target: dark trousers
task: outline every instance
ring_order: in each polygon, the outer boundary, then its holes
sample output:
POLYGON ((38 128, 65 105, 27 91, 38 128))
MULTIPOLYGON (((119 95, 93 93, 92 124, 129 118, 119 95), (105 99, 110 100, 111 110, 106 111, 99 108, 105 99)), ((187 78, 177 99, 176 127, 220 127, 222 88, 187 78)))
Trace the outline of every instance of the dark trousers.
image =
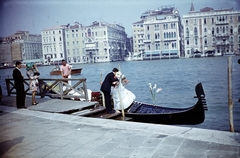
POLYGON ((17 87, 16 92, 16 98, 17 108, 24 107, 25 107, 25 95, 26 97, 24 89, 20 88, 19 90, 17 87))
POLYGON ((105 100, 106 111, 109 112, 113 110, 112 108, 113 108, 111 104, 111 96, 109 92, 103 91, 105 100))

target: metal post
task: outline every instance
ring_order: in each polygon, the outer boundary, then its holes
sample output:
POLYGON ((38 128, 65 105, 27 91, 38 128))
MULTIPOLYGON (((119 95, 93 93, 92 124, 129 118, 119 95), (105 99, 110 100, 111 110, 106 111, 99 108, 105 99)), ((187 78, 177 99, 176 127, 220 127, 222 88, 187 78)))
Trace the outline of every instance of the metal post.
POLYGON ((228 57, 228 99, 229 113, 229 117, 230 131, 233 132, 234 132, 233 117, 233 106, 232 91, 232 57, 230 57, 232 56, 228 57))

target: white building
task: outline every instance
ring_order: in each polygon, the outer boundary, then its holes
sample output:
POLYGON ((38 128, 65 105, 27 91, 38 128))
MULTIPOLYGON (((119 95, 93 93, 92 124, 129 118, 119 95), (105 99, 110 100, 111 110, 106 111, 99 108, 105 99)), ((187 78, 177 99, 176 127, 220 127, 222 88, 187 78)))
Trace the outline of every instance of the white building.
POLYGON ((240 53, 240 11, 234 11, 233 8, 227 9, 221 9, 215 10, 212 8, 207 7, 202 9, 199 11, 195 11, 192 3, 191 8, 189 14, 183 15, 182 22, 184 29, 185 57, 191 57, 197 54, 204 56, 213 56, 235 54, 240 53))
POLYGON ((125 32, 125 28, 117 24, 109 24, 105 22, 99 22, 95 21, 92 25, 88 26, 83 26, 77 22, 73 25, 63 25, 56 27, 46 29, 42 31, 43 47, 43 52, 44 58, 46 63, 50 64, 52 62, 56 62, 64 59, 68 61, 68 63, 88 63, 107 62, 114 61, 123 60, 126 53, 126 40, 127 36, 125 32))
POLYGON ((66 54, 65 39, 65 28, 68 26, 64 25, 59 26, 42 30, 42 46, 43 54, 44 64, 52 64, 50 63, 61 61, 61 60, 66 58, 65 52, 66 54))
POLYGON ((150 10, 146 12, 141 15, 141 20, 137 22, 133 23, 132 27, 133 33, 133 44, 134 54, 139 54, 138 56, 142 55, 145 60, 159 59, 168 58, 179 58, 183 52, 183 46, 181 40, 181 35, 182 27, 181 23, 180 16, 177 9, 173 6, 165 6, 160 9, 154 10, 150 10))

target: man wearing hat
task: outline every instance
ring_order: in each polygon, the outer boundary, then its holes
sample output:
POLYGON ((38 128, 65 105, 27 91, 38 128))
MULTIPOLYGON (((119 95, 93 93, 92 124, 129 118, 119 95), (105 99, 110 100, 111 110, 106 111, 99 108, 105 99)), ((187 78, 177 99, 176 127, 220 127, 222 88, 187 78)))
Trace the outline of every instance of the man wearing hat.
POLYGON ((17 108, 26 108, 25 105, 25 96, 24 83, 24 79, 22 74, 20 70, 21 66, 21 62, 19 61, 18 60, 15 64, 16 67, 15 68, 12 75, 14 80, 15 85, 14 86, 16 90, 16 98, 17 108))

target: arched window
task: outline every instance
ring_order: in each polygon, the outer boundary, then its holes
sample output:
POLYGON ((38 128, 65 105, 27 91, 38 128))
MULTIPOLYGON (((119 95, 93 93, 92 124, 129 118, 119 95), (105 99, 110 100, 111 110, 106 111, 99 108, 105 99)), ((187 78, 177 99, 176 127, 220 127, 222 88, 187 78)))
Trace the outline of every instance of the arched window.
POLYGON ((88 37, 91 37, 91 30, 89 28, 87 32, 88 32, 88 37))

